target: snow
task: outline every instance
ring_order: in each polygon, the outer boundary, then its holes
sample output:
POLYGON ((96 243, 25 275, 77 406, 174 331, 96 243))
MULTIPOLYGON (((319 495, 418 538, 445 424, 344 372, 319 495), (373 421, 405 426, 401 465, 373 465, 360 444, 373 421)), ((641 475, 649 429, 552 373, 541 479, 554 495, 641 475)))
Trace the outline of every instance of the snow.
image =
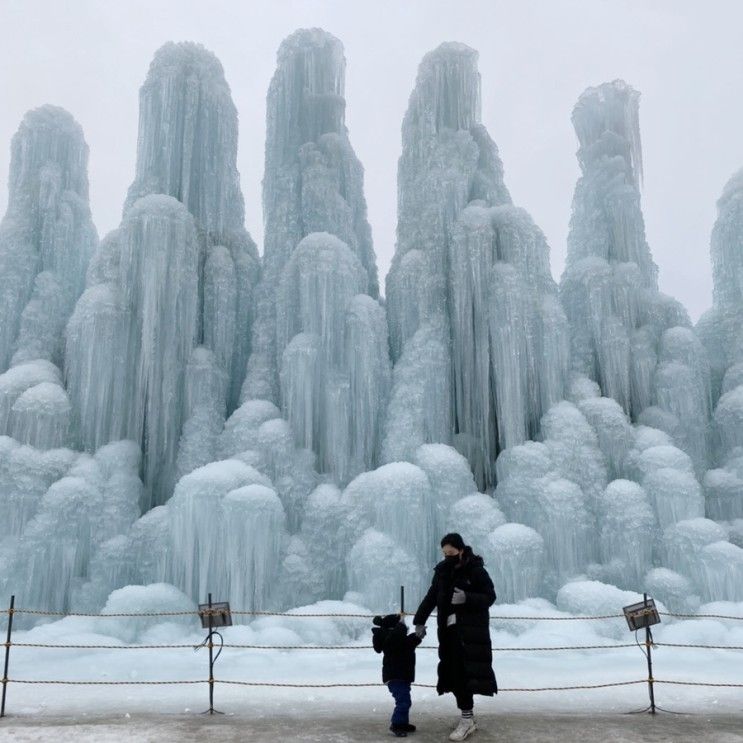
MULTIPOLYGON (((281 683, 379 683, 381 659, 369 647, 371 618, 300 618, 300 614, 372 614, 371 607, 341 601, 325 601, 292 609, 291 616, 261 618, 221 630, 227 644, 340 646, 339 650, 288 650, 225 648, 215 666, 216 679, 281 683)), ((637 648, 527 652, 519 648, 634 643, 623 619, 572 621, 509 620, 508 616, 565 617, 568 613, 541 599, 496 606, 492 626, 495 672, 502 687, 541 687, 644 679, 647 661, 637 648)), ((207 679, 206 650, 194 653, 190 647, 168 650, 55 650, 15 647, 10 657, 12 679, 134 680, 207 679)), ((177 713, 200 711, 207 703, 207 684, 158 688, 154 695, 151 687, 83 687, 71 695, 68 687, 9 685, 8 694, 9 725, 29 716, 112 714, 177 713)), ((249 689, 216 683, 215 706, 228 713, 260 709, 277 724, 294 714, 306 720, 326 710, 337 720, 343 710, 358 721, 372 712, 382 730, 390 708, 389 694, 385 687, 325 689, 249 689)), ((15 642, 113 645, 172 644, 199 645, 205 634, 194 616, 159 619, 70 618, 13 633, 15 642)), ((548 692, 525 694, 502 691, 494 701, 479 698, 476 709, 483 720, 495 709, 500 717, 509 712, 528 713, 534 725, 537 712, 585 712, 588 704, 592 713, 623 712, 642 707, 648 700, 645 685, 600 690, 548 692)), ((739 658, 735 651, 710 651, 660 646, 652 652, 656 678, 739 683, 739 658)), ((727 620, 699 619, 671 622, 665 618, 652 629, 656 643, 743 645, 743 624, 727 620)), ((658 684, 655 689, 657 703, 675 711, 736 712, 740 703, 737 690, 674 687, 658 684)), ((155 603, 175 611, 194 611, 193 603, 171 587, 156 585, 114 592, 107 605, 106 612, 144 612, 155 603)), ((601 610, 615 615, 638 595, 610 590, 600 584, 571 584, 560 600, 580 612, 601 610)), ((415 714, 456 714, 451 697, 439 698, 433 688, 413 687, 415 714)), ((417 683, 435 683, 437 657, 430 634, 417 651, 417 683)), ((721 603, 701 605, 699 612, 743 616, 743 603, 721 603)))

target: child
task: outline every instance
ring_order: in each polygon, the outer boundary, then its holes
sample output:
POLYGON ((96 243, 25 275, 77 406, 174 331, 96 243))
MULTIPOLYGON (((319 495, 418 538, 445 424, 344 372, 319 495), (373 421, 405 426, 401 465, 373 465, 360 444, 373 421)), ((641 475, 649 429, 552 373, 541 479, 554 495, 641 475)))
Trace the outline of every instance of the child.
POLYGON ((372 619, 375 626, 372 630, 374 651, 383 655, 382 677, 395 701, 395 706, 391 720, 390 730, 396 737, 406 737, 409 732, 414 732, 417 728, 409 723, 409 710, 411 706, 410 688, 415 676, 415 649, 420 643, 425 632, 420 635, 413 633, 407 635, 407 627, 399 614, 392 614, 385 617, 377 616, 372 619))

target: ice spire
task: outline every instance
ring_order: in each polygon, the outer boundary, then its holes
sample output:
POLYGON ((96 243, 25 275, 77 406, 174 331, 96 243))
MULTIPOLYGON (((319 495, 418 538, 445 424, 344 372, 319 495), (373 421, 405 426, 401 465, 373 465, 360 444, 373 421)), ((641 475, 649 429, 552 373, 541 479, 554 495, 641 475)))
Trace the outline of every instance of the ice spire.
POLYGON ((91 451, 112 440, 127 438, 139 442, 143 450, 143 478, 146 489, 145 509, 166 500, 173 488, 178 441, 184 421, 186 367, 194 347, 197 335, 199 246, 193 218, 181 203, 169 196, 151 195, 138 200, 127 212, 119 229, 107 237, 105 244, 116 252, 116 265, 107 281, 89 287, 79 300, 67 328, 67 373, 69 390, 77 412, 76 427, 83 446, 91 451))
POLYGON ((98 240, 88 205, 87 148, 80 125, 63 109, 47 105, 27 113, 12 141, 8 209, 0 228, 0 371, 5 371, 9 365, 16 369, 0 376, 0 432, 18 436, 26 443, 43 448, 67 444, 70 406, 59 378, 42 380, 46 361, 61 366, 64 326, 84 286, 86 268, 98 240))
POLYGON ((75 404, 76 430, 84 447, 92 450, 113 438, 130 437, 142 444, 147 506, 169 498, 176 473, 182 474, 206 456, 194 450, 215 438, 226 414, 237 402, 249 351, 254 287, 258 273, 257 251, 243 225, 244 209, 237 168, 237 113, 219 60, 202 46, 192 43, 167 43, 157 52, 141 90, 136 176, 127 196, 121 228, 104 239, 90 266, 87 288, 68 327, 67 376, 75 404), (198 344, 204 345, 189 368, 196 374, 207 365, 212 376, 226 381, 215 396, 213 386, 187 383, 186 369, 198 344), (189 423, 178 470, 175 465, 183 424, 189 423))
POLYGON ((657 271, 646 240, 639 191, 642 169, 639 127, 639 94, 622 80, 616 80, 585 91, 576 104, 572 117, 579 142, 578 159, 583 173, 575 188, 566 264, 561 285, 561 298, 571 325, 573 370, 598 382, 604 396, 614 398, 631 418, 665 430, 693 457, 698 474, 705 470, 707 455, 706 427, 709 416, 709 370, 703 350, 691 331, 688 316, 679 303, 657 291, 657 271))
POLYGON ((713 276, 713 306, 699 321, 698 330, 709 353, 713 372, 713 385, 715 397, 719 396, 725 372, 743 361, 743 270, 743 168, 729 179, 717 204, 718 216, 712 231, 710 248, 713 276))
POLYGON ((329 472, 342 484, 377 463, 381 419, 386 403, 389 380, 388 344, 385 313, 378 301, 377 274, 363 191, 363 170, 350 145, 344 121, 345 106, 344 93, 345 61, 341 42, 321 29, 299 30, 283 42, 278 53, 278 66, 268 91, 266 162, 264 185, 265 236, 264 273, 258 292, 257 317, 254 327, 254 346, 243 391, 244 399, 261 398, 279 403, 293 430, 297 445, 316 452, 319 471, 329 472))
POLYGON ((398 243, 386 286, 391 348, 396 364, 383 453, 385 461, 408 458, 417 447, 429 441, 453 442, 467 456, 481 488, 495 483, 495 456, 500 448, 518 444, 536 433, 540 417, 547 407, 562 397, 567 357, 567 329, 549 270, 548 247, 543 235, 524 211, 511 205, 497 148, 480 121, 480 82, 476 52, 463 44, 446 43, 424 57, 402 126, 403 148, 398 168, 398 243))
POLYGON ((708 471, 704 483, 706 492, 708 516, 715 519, 730 520, 743 518, 743 170, 739 170, 728 181, 717 204, 718 216, 712 231, 710 248, 713 272, 713 306, 699 320, 697 330, 708 353, 712 369, 713 393, 716 404, 714 415, 714 438, 717 469, 708 471))
POLYGON ((253 294, 258 275, 258 259, 256 247, 244 227, 244 203, 237 170, 238 118, 222 66, 216 56, 198 44, 190 42, 169 42, 156 52, 145 81, 140 90, 140 104, 136 175, 128 193, 124 213, 141 196, 158 193, 169 195, 181 201, 193 216, 202 241, 199 287, 201 306, 198 336, 214 354, 229 378, 228 396, 229 410, 234 408, 244 376, 250 348, 250 330, 254 300, 253 294))
POLYGON ((264 273, 257 295, 257 317, 254 327, 254 347, 243 392, 243 399, 263 398, 279 402, 278 372, 280 361, 276 346, 276 292, 285 266, 300 241, 312 232, 327 232, 342 240, 361 263, 368 276, 363 291, 375 299, 378 294, 377 273, 363 191, 363 169, 351 146, 345 124, 345 61, 341 41, 321 29, 305 29, 297 31, 282 42, 277 55, 277 69, 270 84, 267 101, 267 133, 263 198, 265 222, 264 273))

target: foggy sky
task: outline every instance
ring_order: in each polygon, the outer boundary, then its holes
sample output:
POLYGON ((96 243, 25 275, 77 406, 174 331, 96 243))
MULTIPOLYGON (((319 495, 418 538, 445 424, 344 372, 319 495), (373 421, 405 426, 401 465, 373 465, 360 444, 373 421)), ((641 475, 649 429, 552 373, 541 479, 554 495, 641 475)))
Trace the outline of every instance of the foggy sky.
POLYGON ((246 205, 246 225, 262 252, 261 183, 265 140, 265 97, 280 42, 297 28, 319 26, 339 37, 345 46, 347 119, 351 142, 365 168, 365 188, 380 274, 386 275, 394 249, 396 216, 396 171, 400 148, 400 126, 421 56, 445 40, 461 41, 479 50, 484 123, 499 148, 513 202, 527 209, 549 239, 553 275, 558 281, 564 265, 572 192, 579 173, 570 112, 584 88, 621 77, 641 92, 640 114, 645 176, 642 198, 648 240, 660 272, 660 289, 682 301, 694 321, 711 303, 710 233, 716 214, 715 204, 728 177, 743 165, 743 2, 716 0, 689 2, 685 0, 414 0, 276 0, 267 3, 248 0, 157 0, 83 1, 0 0, 0 214, 6 210, 10 140, 25 112, 47 102, 67 108, 82 126, 90 149, 89 169, 93 218, 101 236, 118 225, 126 191, 134 176, 138 114, 138 93, 155 50, 168 40, 201 42, 221 60, 240 116, 239 168, 246 205))

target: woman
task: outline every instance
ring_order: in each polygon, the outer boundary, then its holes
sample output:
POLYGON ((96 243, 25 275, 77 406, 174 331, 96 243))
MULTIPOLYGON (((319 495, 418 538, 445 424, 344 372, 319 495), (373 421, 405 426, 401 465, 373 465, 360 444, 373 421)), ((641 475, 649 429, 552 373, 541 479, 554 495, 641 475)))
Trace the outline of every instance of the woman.
POLYGON ((496 599, 493 583, 484 566, 482 558, 474 554, 458 533, 449 533, 441 539, 441 546, 444 559, 435 566, 431 586, 416 612, 413 622, 417 633, 424 632, 426 621, 435 607, 437 611, 439 655, 437 692, 441 694, 453 692, 462 715, 458 725, 448 738, 453 741, 462 741, 477 729, 473 715, 473 694, 492 696, 498 690, 492 666, 492 652, 489 629, 489 608, 496 599))

